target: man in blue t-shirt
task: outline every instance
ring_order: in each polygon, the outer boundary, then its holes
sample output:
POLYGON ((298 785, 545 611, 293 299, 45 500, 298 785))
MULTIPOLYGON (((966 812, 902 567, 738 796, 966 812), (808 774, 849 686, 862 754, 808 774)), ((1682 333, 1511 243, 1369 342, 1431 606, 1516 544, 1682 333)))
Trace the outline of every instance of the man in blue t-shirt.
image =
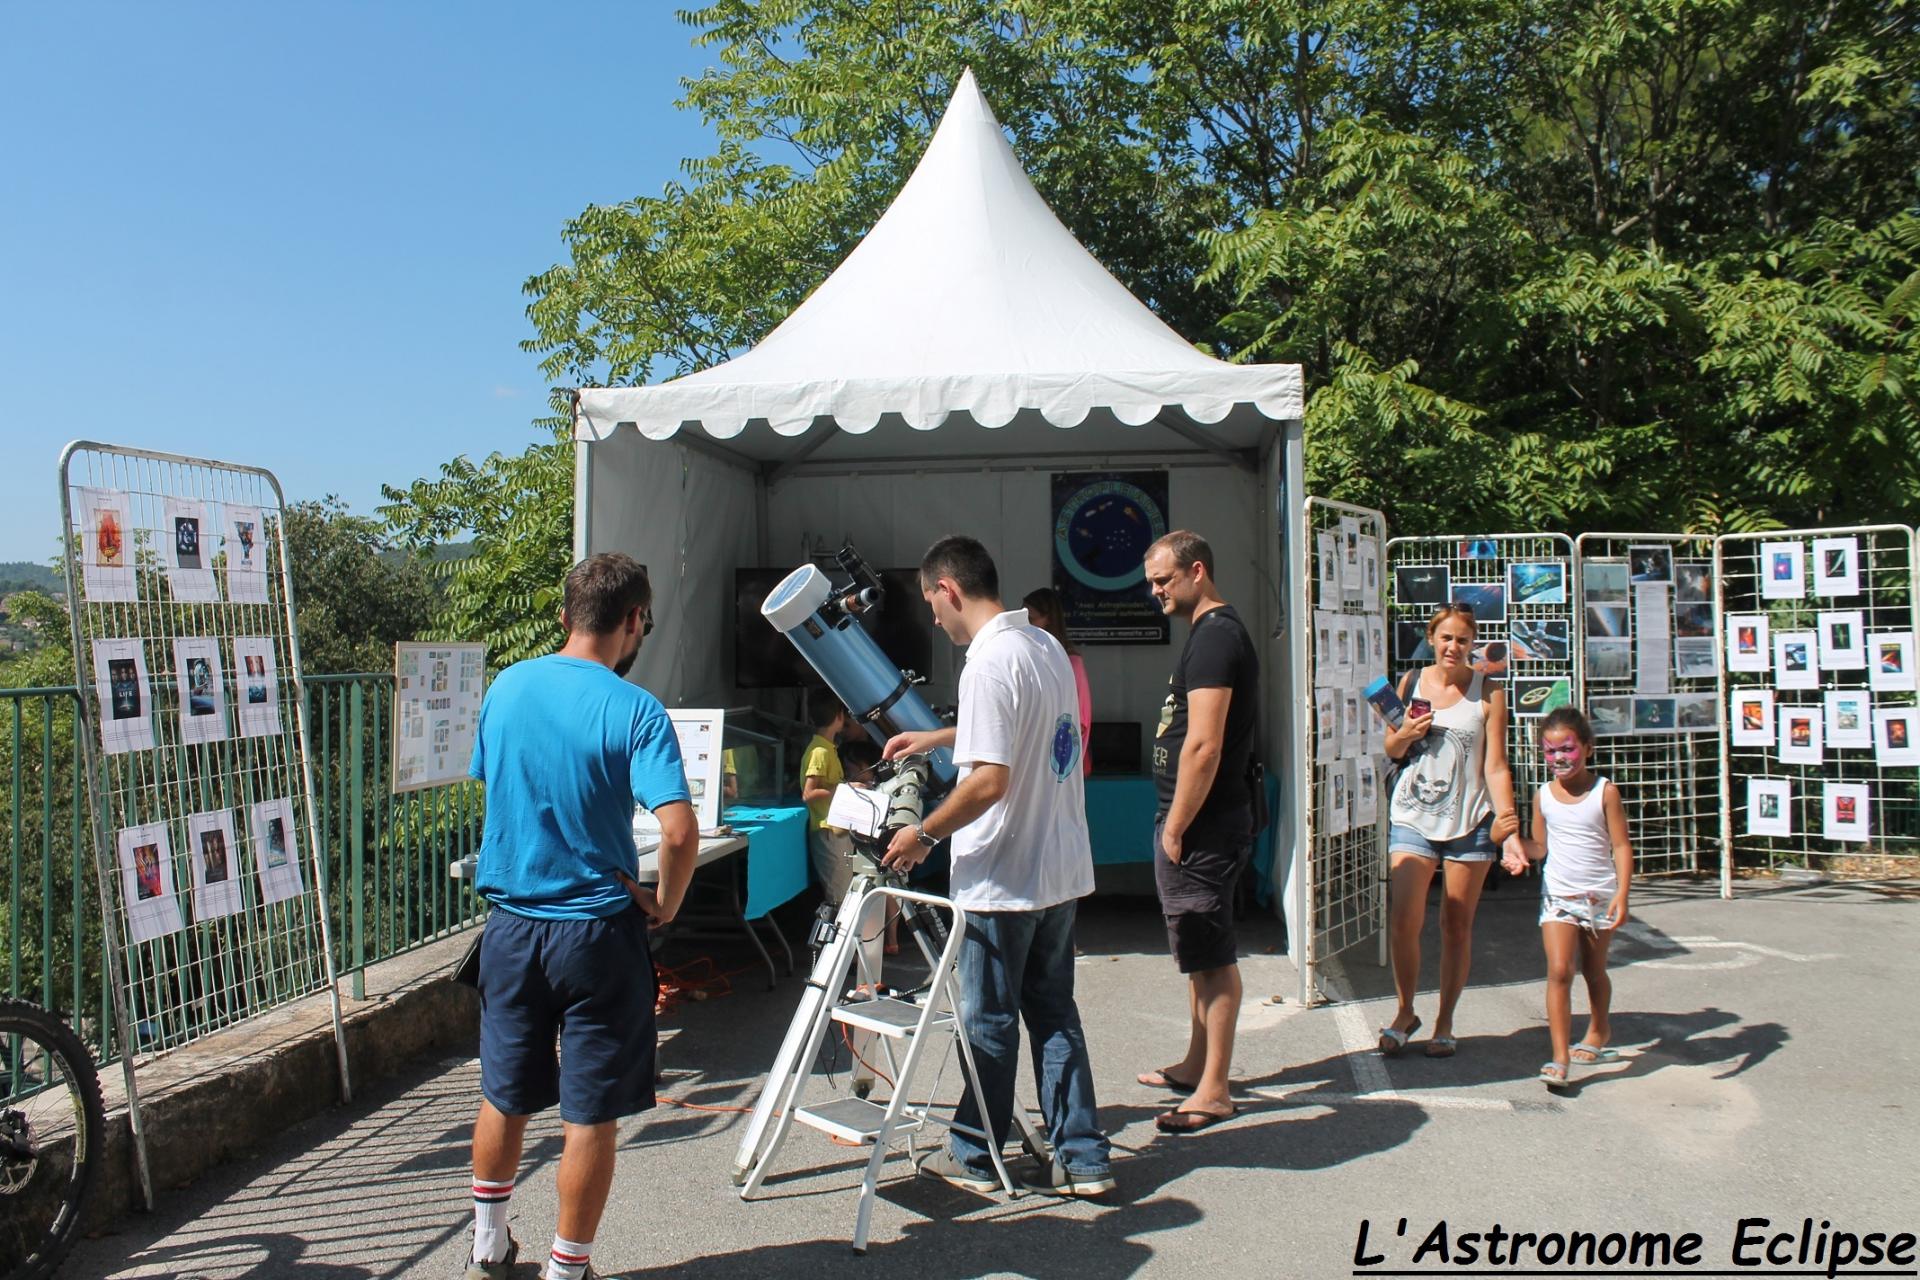
POLYGON ((656 992, 647 932, 675 916, 695 867, 698 833, 673 724, 655 696, 624 679, 652 625, 650 585, 644 568, 625 554, 602 554, 585 559, 566 576, 561 620, 568 636, 559 653, 514 664, 492 683, 483 704, 469 773, 486 785, 486 814, 476 889, 496 908, 487 920, 479 960, 482 1102, 473 1140, 474 1239, 466 1280, 499 1280, 512 1273, 519 1252, 505 1219, 529 1115, 559 1103, 564 1134, 555 1240, 546 1275, 551 1280, 582 1280, 612 1181, 617 1120, 654 1105, 656 992), (637 804, 654 811, 661 829, 658 887, 641 887, 631 821, 637 804))

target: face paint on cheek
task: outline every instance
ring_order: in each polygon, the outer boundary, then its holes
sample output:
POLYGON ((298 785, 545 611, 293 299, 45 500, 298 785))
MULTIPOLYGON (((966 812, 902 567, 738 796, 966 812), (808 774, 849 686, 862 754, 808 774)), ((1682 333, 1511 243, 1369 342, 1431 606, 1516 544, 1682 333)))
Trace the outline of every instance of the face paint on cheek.
POLYGON ((1583 750, 1577 747, 1558 749, 1549 748, 1544 752, 1549 771, 1556 777, 1564 777, 1578 770, 1583 762, 1583 750))

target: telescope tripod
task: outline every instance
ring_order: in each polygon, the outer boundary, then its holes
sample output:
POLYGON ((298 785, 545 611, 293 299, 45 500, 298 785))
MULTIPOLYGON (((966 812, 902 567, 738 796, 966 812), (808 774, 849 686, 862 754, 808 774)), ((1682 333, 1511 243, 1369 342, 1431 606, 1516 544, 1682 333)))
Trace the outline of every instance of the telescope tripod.
MULTIPOLYGON (((736 1157, 733 1176, 744 1200, 755 1195, 795 1120, 854 1145, 872 1145, 863 1182, 853 1241, 855 1253, 865 1253, 878 1172, 896 1136, 906 1135, 911 1157, 915 1138, 930 1122, 960 1129, 979 1139, 990 1151, 997 1178, 1010 1196, 1018 1193, 993 1137, 931 1113, 931 1100, 913 1103, 911 1083, 930 1058, 942 1066, 948 1041, 956 1042, 966 1085, 977 1100, 985 1097, 954 998, 957 960, 965 929, 965 912, 949 900, 911 890, 866 860, 850 886, 813 969, 778 1056, 756 1102, 736 1157), (874 1041, 891 1081, 891 1096, 883 1104, 859 1095, 804 1106, 801 1099, 822 1043, 835 1022, 874 1041), (918 993, 878 995, 879 965, 867 962, 859 923, 870 905, 893 900, 931 968, 928 984, 918 993), (938 916, 943 910, 952 916, 950 929, 938 916), (844 999, 851 984, 856 998, 844 999)), ((1015 1117, 1025 1149, 1044 1164, 1048 1158, 1044 1141, 1016 1108, 1015 1117)))

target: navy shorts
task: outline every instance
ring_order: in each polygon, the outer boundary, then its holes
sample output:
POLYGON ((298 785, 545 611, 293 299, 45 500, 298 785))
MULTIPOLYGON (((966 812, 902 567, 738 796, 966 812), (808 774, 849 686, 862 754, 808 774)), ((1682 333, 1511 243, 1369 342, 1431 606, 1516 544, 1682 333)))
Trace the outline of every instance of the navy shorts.
POLYGON ((655 1104, 656 986, 644 914, 635 906, 607 918, 579 920, 536 920, 496 908, 487 918, 479 960, 481 1082, 483 1095, 499 1112, 526 1116, 558 1104, 563 1121, 584 1125, 604 1123, 651 1108, 655 1104))
POLYGON ((1182 843, 1182 860, 1177 864, 1168 860, 1162 845, 1163 826, 1157 821, 1154 830, 1154 864, 1156 884, 1169 937, 1169 948, 1182 975, 1225 967, 1237 964, 1237 936, 1233 911, 1235 886, 1251 859, 1252 845, 1250 837, 1226 838, 1189 833, 1182 843))

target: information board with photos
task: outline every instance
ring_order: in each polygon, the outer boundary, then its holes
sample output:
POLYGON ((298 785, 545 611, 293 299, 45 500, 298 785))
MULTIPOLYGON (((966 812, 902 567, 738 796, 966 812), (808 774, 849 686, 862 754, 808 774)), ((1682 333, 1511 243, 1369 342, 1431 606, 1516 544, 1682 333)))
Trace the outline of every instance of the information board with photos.
POLYGON ((395 645, 395 691, 393 719, 391 775, 394 794, 452 784, 467 779, 485 685, 487 647, 483 644, 400 642, 395 645))

